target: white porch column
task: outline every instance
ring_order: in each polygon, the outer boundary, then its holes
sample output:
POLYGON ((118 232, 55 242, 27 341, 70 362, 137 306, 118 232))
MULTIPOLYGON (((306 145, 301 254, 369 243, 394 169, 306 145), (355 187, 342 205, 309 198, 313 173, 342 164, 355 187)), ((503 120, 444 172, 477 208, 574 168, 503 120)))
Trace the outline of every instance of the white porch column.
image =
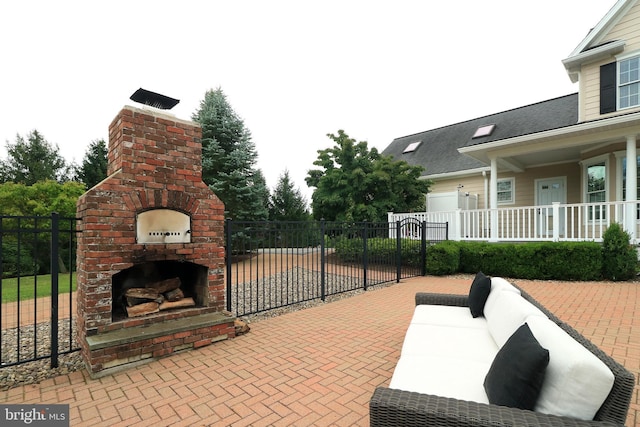
POLYGON ((552 223, 553 231, 552 229, 553 238, 554 243, 559 241, 559 232, 561 228, 560 219, 560 202, 552 202, 552 206, 553 218, 552 217, 553 225, 552 223))
POLYGON ((483 205, 486 210, 489 206, 489 185, 486 171, 482 171, 483 180, 484 186, 484 194, 483 205))
POLYGON ((490 181, 490 206, 491 212, 490 216, 491 220, 490 235, 490 241, 498 241, 498 214, 497 210, 498 206, 497 187, 497 158, 491 158, 491 162, 490 181))
MULTIPOLYGON (((627 202, 636 201, 637 199, 637 162, 636 135, 627 136, 626 145, 626 192, 625 196, 627 202)), ((636 237, 636 203, 627 203, 625 206, 625 221, 624 228, 629 234, 633 242, 636 237)))
POLYGON ((462 209, 456 209, 453 217, 454 221, 453 227, 449 227, 451 231, 453 228, 453 235, 451 240, 457 241, 461 241, 463 233, 462 232, 462 226, 463 220, 462 209))

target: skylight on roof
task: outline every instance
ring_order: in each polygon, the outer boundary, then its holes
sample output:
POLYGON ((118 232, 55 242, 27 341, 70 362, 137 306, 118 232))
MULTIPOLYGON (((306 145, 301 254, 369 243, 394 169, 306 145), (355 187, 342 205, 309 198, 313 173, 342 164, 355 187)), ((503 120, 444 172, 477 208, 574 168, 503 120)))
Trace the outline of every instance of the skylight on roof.
POLYGON ((494 130, 496 126, 495 124, 491 124, 489 125, 481 126, 477 129, 472 138, 477 138, 491 135, 494 130))
POLYGON ((409 153, 415 151, 421 143, 423 141, 418 141, 410 144, 404 149, 403 153, 409 153))

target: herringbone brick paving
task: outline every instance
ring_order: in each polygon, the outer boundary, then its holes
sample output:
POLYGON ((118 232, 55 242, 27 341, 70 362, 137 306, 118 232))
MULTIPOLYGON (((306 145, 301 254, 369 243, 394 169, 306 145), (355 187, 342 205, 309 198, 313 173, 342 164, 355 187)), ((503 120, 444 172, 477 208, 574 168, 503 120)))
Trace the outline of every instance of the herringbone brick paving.
MULTIPOLYGON (((368 426, 368 401, 377 385, 387 385, 393 372, 413 309, 415 292, 422 291, 466 294, 470 286, 471 276, 421 277, 338 301, 252 323, 249 334, 193 351, 182 353, 92 381, 84 371, 56 377, 35 385, 22 386, 0 393, 0 403, 70 403, 72 426, 301 426, 368 426)), ((622 363, 638 377, 640 372, 640 283, 604 283, 525 281, 516 282, 548 308, 622 363)), ((640 404, 636 387, 627 421, 627 426, 640 425, 640 404)))

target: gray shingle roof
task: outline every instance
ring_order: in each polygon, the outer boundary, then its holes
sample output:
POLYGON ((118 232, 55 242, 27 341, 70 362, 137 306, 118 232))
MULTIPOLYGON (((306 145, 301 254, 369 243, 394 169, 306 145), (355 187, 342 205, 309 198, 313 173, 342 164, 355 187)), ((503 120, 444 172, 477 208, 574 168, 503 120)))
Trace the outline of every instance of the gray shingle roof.
POLYGON ((489 166, 458 152, 458 148, 526 135, 573 125, 578 122, 578 94, 576 93, 470 120, 394 139, 382 153, 407 162, 412 165, 421 165, 425 168, 424 175, 450 173, 489 166), (490 124, 496 125, 491 135, 473 139, 474 134, 478 128, 490 124), (414 152, 402 153, 408 145, 417 141, 423 141, 414 152))

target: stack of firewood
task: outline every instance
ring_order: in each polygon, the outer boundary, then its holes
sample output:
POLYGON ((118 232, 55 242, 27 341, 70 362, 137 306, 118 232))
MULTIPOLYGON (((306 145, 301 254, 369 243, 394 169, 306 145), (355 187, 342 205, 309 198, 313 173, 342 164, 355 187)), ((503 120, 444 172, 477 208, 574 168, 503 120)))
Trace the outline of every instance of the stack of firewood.
POLYGON ((127 289, 124 295, 126 306, 126 310, 128 317, 137 317, 175 308, 190 307, 195 306, 195 301, 190 297, 185 297, 183 292, 180 288, 181 284, 179 277, 172 278, 147 284, 144 288, 136 287, 127 289))

